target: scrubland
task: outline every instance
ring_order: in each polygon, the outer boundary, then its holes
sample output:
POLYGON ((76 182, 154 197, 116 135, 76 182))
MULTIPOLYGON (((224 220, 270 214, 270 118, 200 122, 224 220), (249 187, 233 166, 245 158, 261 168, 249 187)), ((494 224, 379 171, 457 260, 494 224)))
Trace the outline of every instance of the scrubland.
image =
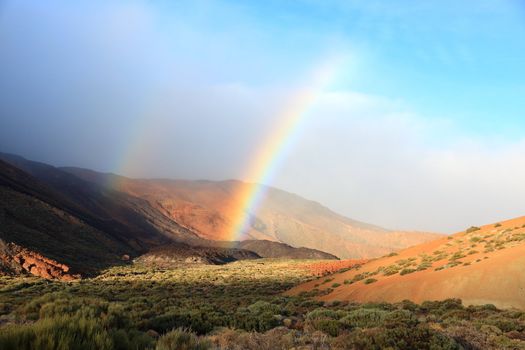
MULTIPOLYGON (((283 296, 283 292, 298 284, 314 279, 316 272, 310 261, 264 259, 244 261, 219 266, 203 265, 184 265, 168 268, 159 268, 137 264, 110 268, 94 278, 68 282, 49 281, 32 277, 0 277, 0 349, 277 349, 525 349, 525 312, 517 310, 500 310, 491 305, 465 307, 458 299, 417 304, 407 301, 396 303, 371 303, 359 304, 346 301, 325 302, 313 299, 308 293, 292 296, 283 296)), ((334 283, 326 275, 322 283, 330 286, 334 283)))

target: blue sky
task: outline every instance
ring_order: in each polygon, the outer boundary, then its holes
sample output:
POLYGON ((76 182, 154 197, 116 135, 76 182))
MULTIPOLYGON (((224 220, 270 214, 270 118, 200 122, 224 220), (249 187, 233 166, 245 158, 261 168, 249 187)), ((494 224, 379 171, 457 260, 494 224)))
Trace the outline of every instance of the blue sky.
POLYGON ((520 1, 222 1, 2 1, 0 11, 0 150, 59 165, 77 165, 134 176, 219 179, 242 178, 248 163, 276 123, 282 106, 309 78, 313 71, 331 56, 345 57, 333 83, 324 90, 282 168, 271 184, 319 201, 347 216, 385 226, 447 232, 523 214, 522 190, 525 118, 525 5, 520 1))

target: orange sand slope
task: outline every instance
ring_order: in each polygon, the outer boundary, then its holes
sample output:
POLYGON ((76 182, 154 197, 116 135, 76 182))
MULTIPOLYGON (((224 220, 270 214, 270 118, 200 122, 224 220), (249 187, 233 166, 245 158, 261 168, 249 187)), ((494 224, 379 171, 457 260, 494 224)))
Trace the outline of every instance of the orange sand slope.
POLYGON ((321 300, 351 300, 360 302, 379 301, 396 302, 408 299, 417 302, 450 298, 460 298, 467 304, 492 304, 503 308, 513 307, 525 309, 525 216, 508 221, 484 226, 479 228, 473 227, 464 232, 409 248, 396 255, 382 257, 363 264, 360 268, 336 274, 303 284, 289 291, 288 294, 296 294, 307 291, 321 300))

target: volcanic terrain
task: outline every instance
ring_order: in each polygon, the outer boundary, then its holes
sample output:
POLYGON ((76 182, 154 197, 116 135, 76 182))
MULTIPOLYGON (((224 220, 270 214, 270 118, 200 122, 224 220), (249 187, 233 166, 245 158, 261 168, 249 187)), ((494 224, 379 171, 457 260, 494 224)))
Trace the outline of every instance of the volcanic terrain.
POLYGON ((515 219, 468 229, 450 236, 409 248, 363 264, 359 267, 322 279, 309 282, 292 289, 288 294, 307 292, 324 301, 345 300, 360 302, 397 302, 407 299, 417 302, 455 298, 462 299, 465 304, 493 304, 499 307, 508 307, 525 308, 525 216, 515 219))

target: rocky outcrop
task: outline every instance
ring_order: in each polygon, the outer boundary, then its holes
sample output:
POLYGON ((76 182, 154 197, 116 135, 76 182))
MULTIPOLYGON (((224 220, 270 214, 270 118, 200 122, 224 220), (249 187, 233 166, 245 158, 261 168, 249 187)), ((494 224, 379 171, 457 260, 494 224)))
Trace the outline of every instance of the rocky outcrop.
POLYGON ((81 275, 71 274, 69 267, 54 260, 46 257, 38 253, 19 246, 13 243, 6 243, 0 239, 0 272, 4 274, 12 275, 29 274, 51 280, 57 279, 58 280, 68 281, 80 278, 81 275))
POLYGON ((155 248, 135 260, 135 262, 150 265, 169 267, 170 265, 191 264, 203 264, 220 265, 240 260, 257 259, 261 257, 252 251, 247 250, 231 248, 190 246, 182 243, 178 243, 155 248))
POLYGON ((239 242, 235 245, 236 248, 248 250, 252 251, 265 258, 275 258, 298 259, 319 259, 338 260, 337 256, 314 249, 301 247, 297 248, 284 243, 276 242, 265 240, 247 240, 239 242))

